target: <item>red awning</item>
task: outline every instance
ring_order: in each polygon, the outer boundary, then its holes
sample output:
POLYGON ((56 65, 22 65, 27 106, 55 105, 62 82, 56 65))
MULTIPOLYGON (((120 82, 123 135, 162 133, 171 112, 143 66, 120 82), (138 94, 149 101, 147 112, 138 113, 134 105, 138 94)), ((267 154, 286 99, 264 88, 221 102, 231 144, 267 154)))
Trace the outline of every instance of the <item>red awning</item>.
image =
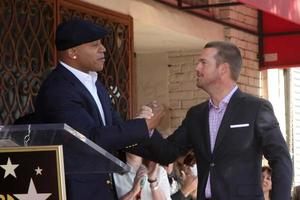
MULTIPOLYGON (((202 1, 180 0, 156 0, 165 3, 169 5, 177 7, 180 9, 187 10, 208 19, 212 19, 217 22, 221 21, 213 18, 210 14, 203 14, 203 9, 210 8, 216 8, 226 6, 230 6, 242 4, 248 5, 260 10, 259 15, 259 28, 258 32, 259 40, 259 45, 260 69, 275 68, 284 68, 294 66, 300 66, 300 43, 300 0, 238 0, 222 3, 223 1, 218 0, 210 4, 201 4, 202 1)), ((234 27, 236 25, 228 23, 227 25, 234 27)))
POLYGON ((298 0, 239 0, 239 1, 249 5, 251 5, 261 10, 278 16, 289 21, 296 23, 300 25, 300 1, 298 0))
POLYGON ((300 55, 299 57, 300 49, 300 0, 238 0, 241 2, 252 6, 262 11, 262 26, 261 35, 262 39, 261 45, 264 59, 263 60, 261 68, 263 69, 270 68, 283 68, 287 67, 300 66, 300 55))

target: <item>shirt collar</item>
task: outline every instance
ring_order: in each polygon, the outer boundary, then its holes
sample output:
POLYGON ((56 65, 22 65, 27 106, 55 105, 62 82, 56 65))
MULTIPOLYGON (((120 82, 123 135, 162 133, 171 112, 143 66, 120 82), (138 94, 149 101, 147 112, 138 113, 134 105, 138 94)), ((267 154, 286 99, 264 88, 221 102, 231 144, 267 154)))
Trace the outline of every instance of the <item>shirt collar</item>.
POLYGON ((60 63, 61 64, 72 73, 82 82, 86 82, 92 80, 93 84, 94 82, 94 85, 97 80, 98 76, 97 72, 89 71, 89 73, 85 73, 81 71, 74 68, 67 64, 62 61, 59 61, 60 63))
POLYGON ((219 105, 219 107, 213 104, 211 97, 209 100, 209 108, 213 107, 216 108, 223 108, 228 105, 229 102, 231 98, 234 93, 238 88, 238 87, 236 84, 235 87, 222 99, 219 105))

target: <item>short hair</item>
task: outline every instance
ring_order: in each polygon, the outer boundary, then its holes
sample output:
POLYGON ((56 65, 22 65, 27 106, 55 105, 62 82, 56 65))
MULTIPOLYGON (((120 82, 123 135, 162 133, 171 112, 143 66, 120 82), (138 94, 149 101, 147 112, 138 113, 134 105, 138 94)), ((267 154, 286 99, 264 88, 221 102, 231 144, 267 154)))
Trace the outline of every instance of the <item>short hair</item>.
POLYGON ((272 176, 272 169, 268 166, 263 166, 262 168, 262 172, 266 172, 265 171, 271 176, 272 176))
POLYGON ((185 157, 183 161, 183 164, 187 165, 191 167, 196 164, 196 157, 193 151, 189 152, 188 152, 185 157))
POLYGON ((236 81, 237 81, 241 70, 242 64, 242 57, 240 51, 238 47, 232 43, 223 41, 213 41, 208 43, 203 47, 206 48, 213 48, 217 49, 217 53, 215 56, 215 60, 216 58, 217 65, 224 63, 228 63, 230 67, 231 74, 231 78, 236 81))

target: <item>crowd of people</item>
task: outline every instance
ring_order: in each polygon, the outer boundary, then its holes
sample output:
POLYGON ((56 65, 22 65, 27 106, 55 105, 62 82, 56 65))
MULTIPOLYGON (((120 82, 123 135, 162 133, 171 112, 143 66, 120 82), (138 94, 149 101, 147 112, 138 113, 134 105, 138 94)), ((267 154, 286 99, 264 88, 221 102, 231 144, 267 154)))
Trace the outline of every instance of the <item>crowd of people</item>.
MULTIPOLYGON (((189 152, 189 153, 179 158, 175 162, 163 167, 158 167, 158 163, 151 162, 153 167, 145 167, 142 163, 142 158, 133 154, 127 153, 127 162, 132 168, 134 170, 124 175, 114 174, 115 183, 118 197, 121 200, 169 200, 167 199, 176 200, 197 200, 197 186, 198 182, 197 173, 196 159, 193 152, 189 152), (158 182, 155 190, 149 181, 147 184, 147 180, 155 180, 158 182), (168 184, 166 181, 166 176, 168 179, 168 184), (152 169, 156 168, 156 170, 152 169)), ((261 183, 264 200, 272 200, 271 194, 272 188, 272 169, 268 166, 262 166, 261 175, 261 183)), ((300 200, 300 186, 294 186, 291 200, 300 200)))
POLYGON ((166 170, 158 164, 152 161, 148 161, 136 155, 130 153, 126 153, 126 163, 131 167, 131 171, 123 175, 117 174, 113 174, 117 195, 120 200, 152 199, 155 200, 171 200, 170 196, 170 187, 166 170))
POLYGON ((98 79, 98 75, 104 68, 106 49, 101 41, 110 33, 106 29, 88 21, 77 19, 73 19, 62 23, 57 27, 55 40, 59 61, 55 69, 49 74, 39 90, 35 106, 35 123, 66 123, 108 151, 126 150, 126 162, 131 168, 130 172, 122 175, 118 174, 96 174, 92 173, 66 175, 67 200, 80 200, 84 199, 95 200, 103 199, 142 200, 212 200, 257 199, 287 200, 291 198, 292 175, 292 162, 286 143, 281 132, 270 102, 246 93, 240 90, 237 83, 242 66, 242 58, 241 53, 237 46, 232 43, 223 41, 213 41, 206 44, 199 56, 198 64, 195 70, 197 79, 196 83, 197 87, 205 91, 209 96, 209 100, 194 106, 188 110, 185 118, 180 126, 168 138, 163 138, 161 133, 156 129, 164 115, 163 106, 156 102, 143 106, 135 119, 124 121, 113 107, 108 94, 104 86, 98 79), (267 159, 270 167, 261 168, 262 156, 267 159), (114 183, 113 187, 107 183, 114 183))

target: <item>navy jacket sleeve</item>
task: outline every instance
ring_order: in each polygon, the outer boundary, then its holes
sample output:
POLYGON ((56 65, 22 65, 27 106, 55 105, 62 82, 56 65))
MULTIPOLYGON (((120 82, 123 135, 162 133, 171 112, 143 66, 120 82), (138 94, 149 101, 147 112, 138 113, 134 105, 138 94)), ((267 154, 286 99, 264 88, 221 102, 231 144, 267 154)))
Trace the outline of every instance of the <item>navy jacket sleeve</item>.
POLYGON ((37 97, 36 104, 36 112, 43 123, 65 123, 81 133, 99 145, 107 150, 115 150, 123 148, 126 146, 141 142, 148 138, 149 138, 147 125, 144 119, 138 119, 123 121, 117 112, 113 108, 110 100, 105 90, 100 88, 101 97, 101 101, 107 120, 107 125, 103 126, 96 103, 88 91, 75 76, 62 67, 58 67, 58 69, 54 70, 43 84, 37 97))
POLYGON ((292 180, 292 176, 293 172, 291 159, 287 147, 286 143, 283 137, 278 123, 273 111, 271 104, 267 101, 263 101, 260 107, 259 111, 257 115, 256 128, 258 134, 261 139, 263 153, 269 164, 272 169, 272 200, 290 199, 290 193, 292 180))
POLYGON ((142 144, 129 151, 148 159, 159 163, 163 165, 167 165, 173 162, 180 156, 184 155, 192 148, 190 140, 187 133, 188 125, 188 121, 187 119, 189 115, 188 113, 187 117, 171 136, 165 139, 161 135, 157 130, 154 131, 152 136, 151 136, 150 140, 146 140, 146 142, 140 143, 142 144))

